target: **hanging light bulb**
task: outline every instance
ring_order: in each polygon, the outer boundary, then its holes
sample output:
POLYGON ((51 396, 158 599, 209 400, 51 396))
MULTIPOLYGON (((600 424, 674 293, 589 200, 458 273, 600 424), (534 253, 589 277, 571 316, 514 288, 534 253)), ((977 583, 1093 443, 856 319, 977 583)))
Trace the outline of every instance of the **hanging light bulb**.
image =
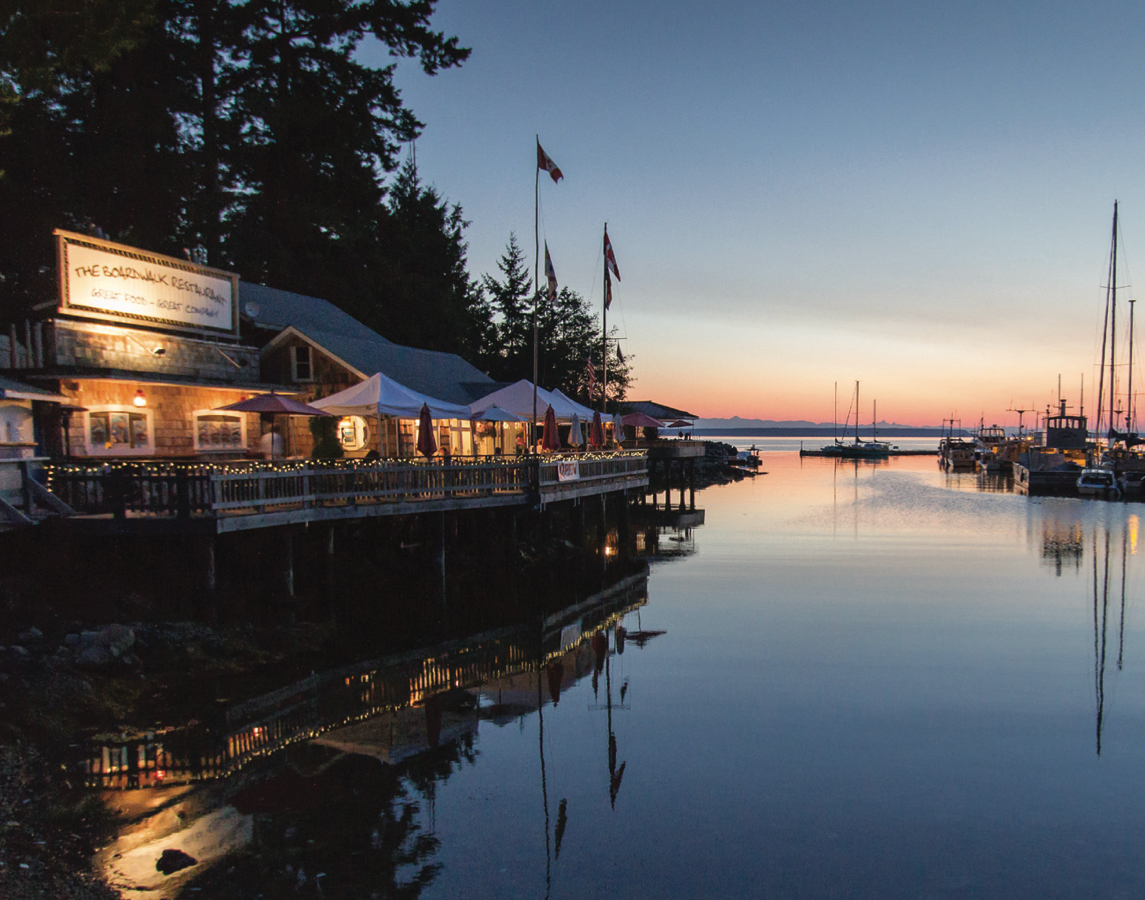
POLYGON ((133 401, 134 406, 142 408, 148 404, 142 388, 136 391, 133 401))

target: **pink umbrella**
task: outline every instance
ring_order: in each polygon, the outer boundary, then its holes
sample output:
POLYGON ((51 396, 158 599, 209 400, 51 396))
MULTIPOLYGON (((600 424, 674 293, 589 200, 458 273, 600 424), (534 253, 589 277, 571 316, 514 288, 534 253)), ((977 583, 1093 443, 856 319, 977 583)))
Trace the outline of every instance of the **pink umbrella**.
POLYGON ((622 417, 622 422, 625 426, 629 426, 641 428, 661 428, 665 427, 662 422, 642 413, 637 412, 626 415, 622 417))
POLYGON ((437 445, 433 430, 433 424, 428 404, 423 404, 420 415, 419 424, 419 435, 416 449, 425 456, 430 458, 437 450, 437 445))
POLYGON ((605 442, 602 422, 599 409, 594 414, 589 436, 589 442, 591 447, 596 448, 603 446, 605 442))
POLYGON ((542 448, 549 451, 554 451, 560 449, 560 443, 557 426, 555 413, 550 403, 547 409, 544 421, 544 431, 542 441, 542 448))

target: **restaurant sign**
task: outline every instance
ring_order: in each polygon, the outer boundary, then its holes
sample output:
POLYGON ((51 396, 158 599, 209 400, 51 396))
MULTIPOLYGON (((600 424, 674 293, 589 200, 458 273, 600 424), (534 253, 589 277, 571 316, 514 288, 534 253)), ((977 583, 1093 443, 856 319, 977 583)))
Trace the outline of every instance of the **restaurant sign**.
POLYGON ((570 461, 559 461, 557 464, 558 482, 563 482, 575 480, 579 480, 580 476, 579 471, 579 461, 574 460, 570 461))
POLYGON ((237 295, 238 275, 83 235, 57 230, 61 300, 59 312, 112 321, 149 322, 184 331, 238 335, 237 295))

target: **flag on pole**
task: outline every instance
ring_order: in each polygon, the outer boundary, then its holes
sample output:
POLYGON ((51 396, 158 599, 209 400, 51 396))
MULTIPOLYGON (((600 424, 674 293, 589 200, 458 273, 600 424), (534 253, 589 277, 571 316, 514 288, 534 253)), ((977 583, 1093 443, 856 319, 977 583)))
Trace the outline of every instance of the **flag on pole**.
POLYGON ((614 253, 606 229, 604 235, 604 251, 606 266, 607 269, 611 269, 617 280, 621 280, 614 253))
POLYGON ((605 277, 605 287, 604 306, 606 310, 609 309, 612 301, 612 296, 611 279, 607 268, 604 273, 605 277))
POLYGON ((588 377, 588 391, 590 400, 595 387, 595 368, 591 359, 591 357, 588 361, 586 369, 588 377))
POLYGON ((548 172, 555 184, 564 176, 560 169, 545 152, 537 140, 537 165, 538 169, 548 172))
POLYGON ((548 284, 548 299, 551 304, 555 299, 557 291, 557 280, 551 258, 548 249, 546 240, 545 247, 545 272, 548 284))

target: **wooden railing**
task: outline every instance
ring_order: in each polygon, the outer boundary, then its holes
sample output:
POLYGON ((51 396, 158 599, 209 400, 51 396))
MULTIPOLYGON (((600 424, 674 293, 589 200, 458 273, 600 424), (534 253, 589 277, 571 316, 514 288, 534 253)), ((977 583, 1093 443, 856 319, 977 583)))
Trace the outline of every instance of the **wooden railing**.
POLYGON ((628 453, 585 456, 571 455, 567 457, 554 459, 543 458, 539 466, 539 482, 542 493, 546 487, 552 487, 560 483, 559 464, 563 462, 574 462, 578 465, 576 481, 582 483, 605 482, 639 475, 647 472, 647 456, 642 453, 628 453))
POLYGON ((48 488, 78 514, 147 517, 234 516, 271 510, 435 500, 474 500, 508 494, 526 496, 534 489, 542 496, 562 483, 558 463, 577 461, 576 483, 603 485, 644 474, 648 462, 643 454, 622 453, 560 458, 498 457, 455 458, 448 461, 385 460, 367 463, 354 460, 295 463, 219 464, 124 462, 102 466, 58 465, 49 467, 48 488))

